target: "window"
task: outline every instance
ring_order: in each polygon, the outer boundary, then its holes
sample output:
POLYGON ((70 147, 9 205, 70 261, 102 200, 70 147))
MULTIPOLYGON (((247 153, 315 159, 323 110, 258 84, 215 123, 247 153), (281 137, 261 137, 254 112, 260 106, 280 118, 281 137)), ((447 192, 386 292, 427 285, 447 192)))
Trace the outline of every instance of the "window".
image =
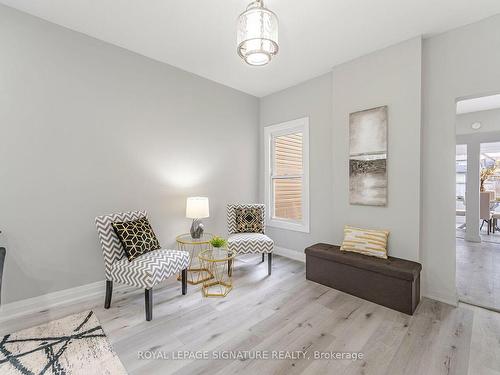
POLYGON ((267 222, 269 226, 305 232, 309 232, 309 162, 308 143, 309 139, 308 118, 303 118, 264 128, 265 146, 265 189, 267 212, 267 222))

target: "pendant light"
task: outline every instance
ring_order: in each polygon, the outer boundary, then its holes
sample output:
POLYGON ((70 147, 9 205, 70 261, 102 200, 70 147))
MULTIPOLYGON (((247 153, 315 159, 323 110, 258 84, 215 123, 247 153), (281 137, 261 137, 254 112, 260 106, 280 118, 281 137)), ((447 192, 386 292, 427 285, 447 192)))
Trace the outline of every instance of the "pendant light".
POLYGON ((238 18, 237 45, 237 50, 240 57, 248 64, 254 66, 262 66, 267 64, 278 52, 278 19, 275 13, 264 7, 263 0, 256 0, 249 4, 247 8, 238 18))

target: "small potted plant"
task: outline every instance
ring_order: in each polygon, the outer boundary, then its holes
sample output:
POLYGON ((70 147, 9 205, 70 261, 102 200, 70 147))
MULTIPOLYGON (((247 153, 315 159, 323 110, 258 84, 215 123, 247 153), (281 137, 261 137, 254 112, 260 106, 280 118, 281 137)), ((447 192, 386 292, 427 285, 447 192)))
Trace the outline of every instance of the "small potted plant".
POLYGON ((227 244, 227 240, 223 238, 218 236, 214 236, 210 241, 211 246, 214 248, 220 249, 221 248, 225 248, 226 244, 227 244))

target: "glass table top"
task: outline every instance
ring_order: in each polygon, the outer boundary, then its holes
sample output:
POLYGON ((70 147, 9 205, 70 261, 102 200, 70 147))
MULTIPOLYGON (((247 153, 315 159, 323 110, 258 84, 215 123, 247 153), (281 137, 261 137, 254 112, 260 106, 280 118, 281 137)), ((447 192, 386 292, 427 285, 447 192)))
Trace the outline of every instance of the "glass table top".
POLYGON ((200 259, 205 261, 212 262, 221 262, 229 260, 234 258, 236 254, 236 252, 231 250, 218 248, 214 248, 212 249, 203 251, 198 255, 200 259))
POLYGON ((208 244, 210 241, 214 236, 212 233, 203 233, 201 237, 197 239, 192 238, 190 233, 186 233, 180 235, 176 237, 176 241, 180 243, 187 244, 208 244))

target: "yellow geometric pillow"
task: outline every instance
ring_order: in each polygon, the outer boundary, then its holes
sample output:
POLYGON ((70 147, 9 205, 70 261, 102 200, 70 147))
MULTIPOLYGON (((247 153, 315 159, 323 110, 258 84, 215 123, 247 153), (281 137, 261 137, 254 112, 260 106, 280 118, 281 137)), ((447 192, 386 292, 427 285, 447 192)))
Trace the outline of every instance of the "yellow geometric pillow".
POLYGON ((364 229, 348 226, 346 225, 344 229, 344 239, 340 249, 343 251, 348 251, 360 253, 366 255, 387 259, 387 242, 389 234, 389 231, 379 230, 364 229))

